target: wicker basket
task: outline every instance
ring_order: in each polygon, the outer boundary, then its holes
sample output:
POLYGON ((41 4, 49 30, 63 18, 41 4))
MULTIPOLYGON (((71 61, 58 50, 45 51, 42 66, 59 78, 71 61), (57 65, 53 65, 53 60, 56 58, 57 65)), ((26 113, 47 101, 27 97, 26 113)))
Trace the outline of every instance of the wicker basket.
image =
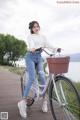
POLYGON ((69 62, 70 58, 71 57, 68 56, 64 57, 59 57, 51 58, 47 58, 47 60, 50 74, 51 73, 58 74, 63 73, 67 73, 68 71, 69 62))

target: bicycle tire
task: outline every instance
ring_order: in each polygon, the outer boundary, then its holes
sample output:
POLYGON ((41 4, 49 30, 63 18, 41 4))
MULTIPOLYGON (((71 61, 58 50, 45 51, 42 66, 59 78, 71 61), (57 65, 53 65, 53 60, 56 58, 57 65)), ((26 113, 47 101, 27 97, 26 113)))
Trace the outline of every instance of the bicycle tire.
POLYGON ((60 93, 60 89, 58 83, 60 84, 60 82, 61 82, 64 93, 65 96, 67 101, 67 105, 63 106, 64 107, 59 106, 59 103, 55 93, 53 82, 54 81, 51 81, 49 89, 49 98, 51 111, 53 116, 54 120, 80 120, 80 97, 75 87, 71 81, 71 80, 63 76, 59 76, 61 75, 55 77, 55 82, 58 88, 58 94, 61 101, 61 102, 65 102, 64 101, 61 95, 63 93, 60 93), (64 112, 68 114, 64 114, 66 115, 64 117, 62 112, 63 112, 66 111, 64 112), (72 101, 71 99, 72 96, 72 101), (59 111, 62 110, 61 112, 59 111))
POLYGON ((21 85, 21 94, 23 98, 23 90, 24 92, 23 87, 23 79, 22 75, 20 79, 21 85))
MULTIPOLYGON (((23 93, 25 88, 24 83, 24 76, 26 72, 27 71, 24 71, 20 79, 21 83, 21 93, 23 98, 23 93)), ((27 106, 29 107, 33 105, 34 101, 34 99, 28 96, 27 101, 27 106)), ((26 79, 26 78, 25 77, 25 79, 26 79)))

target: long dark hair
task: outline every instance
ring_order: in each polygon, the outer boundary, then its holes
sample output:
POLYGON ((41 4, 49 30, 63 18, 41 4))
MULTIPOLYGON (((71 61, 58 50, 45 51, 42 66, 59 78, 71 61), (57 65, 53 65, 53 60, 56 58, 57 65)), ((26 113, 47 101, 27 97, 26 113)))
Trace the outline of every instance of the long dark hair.
POLYGON ((39 23, 37 21, 33 21, 29 23, 29 27, 31 34, 35 34, 34 33, 32 30, 32 29, 34 26, 34 24, 36 24, 40 27, 39 23))

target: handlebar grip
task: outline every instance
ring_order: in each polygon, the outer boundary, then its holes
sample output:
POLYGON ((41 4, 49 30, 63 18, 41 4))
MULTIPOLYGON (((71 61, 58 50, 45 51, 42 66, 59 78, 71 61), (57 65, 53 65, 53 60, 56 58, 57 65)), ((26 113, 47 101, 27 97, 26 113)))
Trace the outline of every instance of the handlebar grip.
POLYGON ((39 48, 34 51, 38 52, 36 51, 42 51, 42 48, 39 48))
POLYGON ((61 52, 61 48, 58 48, 57 51, 59 54, 61 52))

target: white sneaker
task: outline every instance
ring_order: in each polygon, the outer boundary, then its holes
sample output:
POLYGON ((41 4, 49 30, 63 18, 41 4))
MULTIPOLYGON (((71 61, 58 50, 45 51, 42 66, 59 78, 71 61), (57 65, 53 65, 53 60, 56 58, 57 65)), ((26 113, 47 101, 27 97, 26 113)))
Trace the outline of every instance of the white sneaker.
POLYGON ((48 112, 48 110, 47 101, 45 101, 47 100, 43 101, 42 110, 44 112, 48 112))
POLYGON ((26 118, 27 118, 26 108, 27 110, 26 102, 24 100, 20 100, 22 101, 18 102, 18 106, 21 117, 26 118))

